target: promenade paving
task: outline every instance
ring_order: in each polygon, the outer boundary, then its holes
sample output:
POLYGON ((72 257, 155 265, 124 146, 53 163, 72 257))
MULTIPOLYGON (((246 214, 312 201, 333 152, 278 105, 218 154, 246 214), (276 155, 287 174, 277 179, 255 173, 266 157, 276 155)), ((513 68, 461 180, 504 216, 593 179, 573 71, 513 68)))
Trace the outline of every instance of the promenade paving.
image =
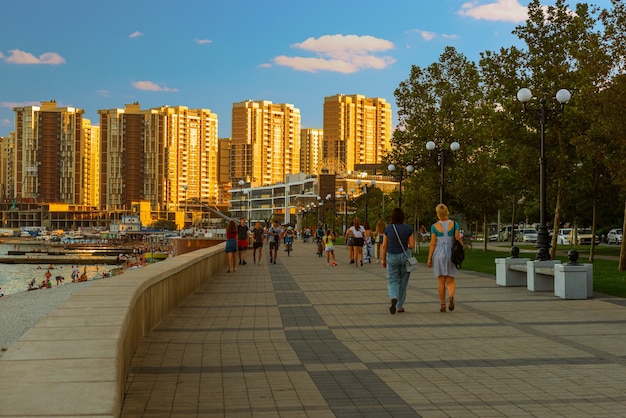
POLYGON ((187 299, 144 339, 133 358, 121 417, 582 417, 626 417, 626 299, 597 295, 587 300, 561 300, 549 292, 530 292, 522 287, 506 288, 495 285, 495 277, 460 270, 454 312, 440 313, 436 279, 423 263, 411 275, 405 313, 389 314, 385 271, 379 263, 357 267, 349 264, 346 247, 336 248, 338 267, 328 267, 324 259, 316 257, 313 244, 297 242, 289 258, 281 247, 277 263, 270 265, 266 246, 261 266, 252 264, 252 253, 248 251, 248 264, 229 274, 225 270, 187 299))

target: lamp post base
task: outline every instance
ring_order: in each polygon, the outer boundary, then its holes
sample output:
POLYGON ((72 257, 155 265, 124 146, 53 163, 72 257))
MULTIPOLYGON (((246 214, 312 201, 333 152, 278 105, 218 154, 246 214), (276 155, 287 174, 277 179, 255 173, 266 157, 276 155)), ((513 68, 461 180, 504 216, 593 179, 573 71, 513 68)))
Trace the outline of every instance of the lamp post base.
POLYGON ((537 239, 535 247, 538 249, 536 257, 536 261, 546 261, 550 259, 549 250, 551 246, 549 234, 547 226, 543 225, 545 226, 540 226, 538 230, 537 239))

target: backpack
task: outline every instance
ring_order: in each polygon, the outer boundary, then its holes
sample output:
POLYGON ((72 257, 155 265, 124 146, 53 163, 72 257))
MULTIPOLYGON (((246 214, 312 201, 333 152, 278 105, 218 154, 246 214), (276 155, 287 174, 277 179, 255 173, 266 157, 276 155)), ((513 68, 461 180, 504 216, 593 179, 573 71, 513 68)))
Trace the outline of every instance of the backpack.
MULTIPOLYGON (((465 256, 463 244, 455 238, 453 243, 451 255, 451 261, 456 267, 460 269, 465 256)), ((456 222, 455 224, 455 232, 456 230, 456 222)))

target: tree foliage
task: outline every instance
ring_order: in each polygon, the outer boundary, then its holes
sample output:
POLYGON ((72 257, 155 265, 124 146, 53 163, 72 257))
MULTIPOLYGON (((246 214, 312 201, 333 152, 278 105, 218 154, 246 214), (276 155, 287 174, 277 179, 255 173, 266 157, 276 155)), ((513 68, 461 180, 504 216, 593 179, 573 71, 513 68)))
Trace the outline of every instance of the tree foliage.
POLYGON ((432 139, 443 152, 446 192, 444 199, 454 212, 462 213, 477 223, 483 218, 493 219, 498 211, 511 212, 518 201, 525 204, 518 209, 522 216, 537 222, 539 209, 538 158, 540 154, 538 100, 529 105, 530 111, 522 113, 522 106, 515 98, 520 87, 529 87, 537 99, 547 98, 548 118, 545 135, 548 176, 548 211, 554 214, 551 226, 556 229, 566 222, 577 222, 582 226, 595 225, 596 215, 605 212, 608 219, 624 218, 626 186, 626 171, 622 168, 626 150, 622 111, 626 97, 626 76, 619 75, 626 65, 626 6, 623 0, 612 0, 612 8, 603 10, 585 3, 576 4, 572 11, 563 0, 546 7, 538 0, 532 0, 528 6, 528 20, 512 32, 522 41, 523 46, 483 52, 478 64, 472 62, 452 47, 446 47, 437 61, 426 68, 412 66, 408 79, 401 82, 394 93, 398 107, 398 130, 393 134, 394 150, 388 160, 398 165, 415 164, 417 171, 410 179, 405 208, 415 211, 425 207, 432 209, 438 200, 440 154, 425 150, 425 143, 432 139), (617 190, 623 207, 613 205, 612 212, 598 204, 609 190, 617 190), (572 99, 563 112, 553 99, 560 88, 571 90, 572 99), (453 140, 459 142, 462 148, 454 155, 444 151, 453 140))

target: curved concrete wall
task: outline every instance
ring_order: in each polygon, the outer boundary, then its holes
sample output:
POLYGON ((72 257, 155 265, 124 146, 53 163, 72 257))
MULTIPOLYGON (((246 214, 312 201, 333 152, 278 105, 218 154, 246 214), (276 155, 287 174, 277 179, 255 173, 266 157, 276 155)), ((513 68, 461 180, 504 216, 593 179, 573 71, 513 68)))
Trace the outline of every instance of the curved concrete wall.
POLYGON ((120 413, 125 390, 126 379, 132 358, 139 343, 154 326, 158 324, 167 313, 198 288, 211 280, 214 272, 226 266, 225 243, 189 253, 138 269, 130 270, 119 276, 101 280, 77 293, 20 338, 0 359, 0 391, 2 398, 0 417, 72 417, 88 416, 117 417, 120 413))

